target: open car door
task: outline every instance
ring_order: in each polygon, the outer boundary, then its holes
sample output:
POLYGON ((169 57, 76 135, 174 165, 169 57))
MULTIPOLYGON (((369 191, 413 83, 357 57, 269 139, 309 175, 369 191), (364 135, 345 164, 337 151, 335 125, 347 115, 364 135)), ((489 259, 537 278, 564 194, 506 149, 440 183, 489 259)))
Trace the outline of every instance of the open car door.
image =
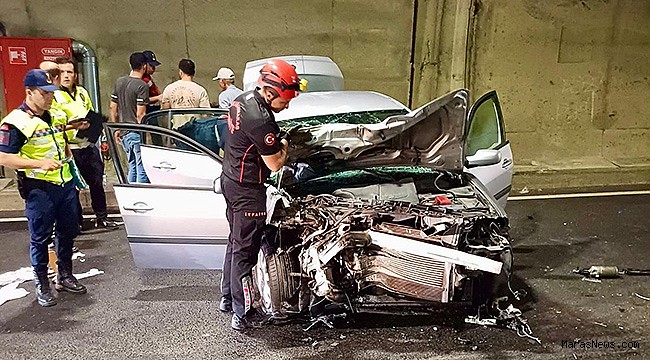
POLYGON ((472 107, 468 117, 465 147, 465 156, 475 155, 477 151, 482 149, 499 151, 500 159, 498 163, 491 165, 473 167, 466 170, 478 178, 495 198, 503 210, 505 208, 508 196, 511 189, 513 169, 513 158, 510 144, 506 137, 504 123, 500 105, 496 91, 491 91, 477 100, 472 107))
POLYGON ((119 182, 114 188, 119 208, 124 221, 128 239, 136 266, 144 268, 207 269, 220 269, 223 263, 229 230, 226 214, 226 207, 223 195, 214 193, 213 182, 220 176, 222 167, 219 155, 201 143, 176 131, 158 126, 120 123, 106 123, 105 129, 114 161, 119 182), (151 183, 127 183, 128 160, 121 144, 115 142, 115 131, 131 131, 141 134, 141 151, 143 163, 151 183))

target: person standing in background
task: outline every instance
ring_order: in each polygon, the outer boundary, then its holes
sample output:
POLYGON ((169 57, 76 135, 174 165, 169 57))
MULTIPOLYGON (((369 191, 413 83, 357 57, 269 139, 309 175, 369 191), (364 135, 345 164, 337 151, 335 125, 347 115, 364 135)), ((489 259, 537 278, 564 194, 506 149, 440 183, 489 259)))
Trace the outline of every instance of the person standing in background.
MULTIPOLYGON (((146 50, 142 52, 145 57, 146 61, 146 67, 142 79, 148 85, 149 89, 149 102, 147 106, 147 113, 162 109, 161 108, 160 103, 162 96, 161 92, 153 80, 152 76, 155 72, 157 67, 162 64, 158 61, 154 52, 150 50, 146 50)), ((157 124, 151 124, 154 125, 159 125, 157 124)))
MULTIPOLYGON (((140 124, 146 112, 146 106, 149 100, 149 86, 141 79, 146 70, 146 58, 144 54, 140 52, 135 52, 130 55, 129 61, 132 69, 129 75, 118 78, 116 82, 111 96, 110 115, 110 121, 114 122, 135 123, 140 124)), ((140 147, 141 141, 141 135, 136 132, 122 130, 115 133, 115 137, 116 141, 121 143, 126 153, 128 160, 128 181, 131 183, 148 183, 149 181, 142 162, 140 147)))
POLYGON ((226 67, 221 67, 218 71, 216 75, 211 79, 218 81, 219 88, 223 91, 219 95, 219 108, 228 109, 232 103, 233 100, 243 92, 242 90, 238 88, 234 85, 235 75, 231 69, 226 67))
POLYGON ((166 86, 162 95, 162 109, 170 108, 174 109, 183 108, 189 108, 210 107, 209 97, 205 88, 193 81, 195 73, 195 63, 189 59, 183 59, 179 61, 179 69, 178 74, 180 79, 166 86))

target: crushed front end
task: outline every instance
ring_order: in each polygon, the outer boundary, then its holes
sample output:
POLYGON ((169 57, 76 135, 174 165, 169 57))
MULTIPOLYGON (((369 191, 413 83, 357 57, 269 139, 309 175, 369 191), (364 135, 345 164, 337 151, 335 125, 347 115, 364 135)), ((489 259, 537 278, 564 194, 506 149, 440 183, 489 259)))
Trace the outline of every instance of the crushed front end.
POLYGON ((277 317, 308 313, 313 317, 329 314, 402 307, 435 307, 442 303, 463 302, 479 305, 493 298, 498 287, 507 281, 512 263, 507 218, 474 180, 450 173, 430 171, 409 174, 407 170, 350 174, 310 184, 310 192, 293 188, 295 197, 275 193, 277 203, 265 242, 265 255, 261 255, 256 274, 263 307, 277 317))

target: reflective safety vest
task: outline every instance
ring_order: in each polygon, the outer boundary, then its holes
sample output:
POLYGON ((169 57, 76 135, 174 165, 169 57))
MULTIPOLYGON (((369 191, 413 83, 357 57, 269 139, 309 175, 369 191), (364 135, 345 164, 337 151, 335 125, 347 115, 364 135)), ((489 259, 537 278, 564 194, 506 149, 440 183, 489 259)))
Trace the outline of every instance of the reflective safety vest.
MULTIPOLYGON (((49 159, 62 160, 66 157, 65 152, 66 141, 64 136, 64 132, 67 121, 65 114, 56 110, 50 111, 51 119, 51 125, 47 123, 37 116, 33 116, 22 110, 16 109, 7 115, 0 123, 0 125, 6 123, 15 126, 28 140, 21 148, 18 155, 23 158, 36 160, 49 159)), ((18 169, 25 172, 26 177, 45 181, 60 185, 68 182, 72 180, 69 164, 65 163, 62 167, 56 170, 50 171, 38 169, 18 169)))
MULTIPOLYGON (((75 86, 75 93, 71 94, 64 90, 58 90, 53 93, 52 109, 63 111, 67 117, 68 122, 69 121, 82 118, 85 118, 89 110, 94 110, 92 104, 90 97, 86 89, 80 86, 75 86)), ((73 143, 79 143, 84 142, 80 139, 76 138, 77 129, 66 130, 67 138, 73 143)), ((87 143, 82 145, 88 145, 87 143)))

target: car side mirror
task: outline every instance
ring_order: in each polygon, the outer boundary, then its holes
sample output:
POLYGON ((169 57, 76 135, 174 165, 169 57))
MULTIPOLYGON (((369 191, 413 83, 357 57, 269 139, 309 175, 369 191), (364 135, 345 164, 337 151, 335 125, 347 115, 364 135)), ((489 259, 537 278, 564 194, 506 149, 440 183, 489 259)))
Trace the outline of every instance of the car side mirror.
POLYGON ((214 193, 218 194, 222 194, 221 184, 220 177, 217 177, 213 182, 213 189, 214 193))
POLYGON ((501 160, 501 154, 499 151, 495 150, 480 149, 473 155, 466 157, 465 166, 469 168, 481 166, 486 166, 498 164, 501 160))

